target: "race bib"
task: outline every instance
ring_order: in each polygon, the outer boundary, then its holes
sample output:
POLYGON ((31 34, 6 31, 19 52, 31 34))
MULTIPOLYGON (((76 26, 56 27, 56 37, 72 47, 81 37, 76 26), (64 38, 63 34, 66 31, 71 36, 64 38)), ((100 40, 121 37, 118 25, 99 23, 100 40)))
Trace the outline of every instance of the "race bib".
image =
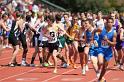
POLYGON ((55 41, 56 39, 55 40, 56 36, 55 38, 55 32, 50 32, 51 39, 49 40, 51 41, 55 41))
POLYGON ((109 46, 107 41, 103 40, 102 39, 101 46, 101 47, 106 48, 110 47, 109 46))

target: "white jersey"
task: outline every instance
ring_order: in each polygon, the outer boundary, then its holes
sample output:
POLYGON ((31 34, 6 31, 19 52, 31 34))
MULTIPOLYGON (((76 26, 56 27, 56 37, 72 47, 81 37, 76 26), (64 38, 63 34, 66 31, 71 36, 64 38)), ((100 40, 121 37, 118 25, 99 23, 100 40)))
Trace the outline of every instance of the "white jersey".
MULTIPOLYGON (((45 21, 42 29, 43 33, 44 33, 46 33, 48 23, 46 22, 45 21)), ((48 39, 45 35, 44 37, 44 34, 42 36, 42 41, 48 41, 48 39)))
POLYGON ((103 29, 105 25, 104 24, 104 20, 102 18, 101 20, 97 20, 96 23, 96 24, 97 29, 99 27, 103 29))
POLYGON ((38 17, 33 17, 35 18, 31 17, 31 25, 34 26, 36 22, 37 18, 38 17))
POLYGON ((12 19, 8 19, 7 21, 7 25, 10 30, 12 26, 12 19))
MULTIPOLYGON (((87 30, 83 31, 80 35, 80 39, 81 41, 84 37, 85 35, 85 31, 87 30)), ((83 47, 85 46, 85 43, 84 42, 80 42, 80 46, 83 47)))
POLYGON ((53 28, 49 28, 49 30, 48 28, 49 32, 50 40, 49 38, 48 43, 53 43, 57 42, 58 38, 57 39, 58 34, 57 30, 53 28))

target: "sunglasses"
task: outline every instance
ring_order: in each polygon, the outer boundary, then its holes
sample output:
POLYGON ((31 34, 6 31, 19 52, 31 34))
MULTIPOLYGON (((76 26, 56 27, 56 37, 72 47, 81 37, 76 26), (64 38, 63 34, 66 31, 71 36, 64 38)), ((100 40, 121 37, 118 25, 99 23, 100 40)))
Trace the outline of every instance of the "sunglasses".
POLYGON ((110 17, 114 17, 116 16, 112 16, 110 17))
POLYGON ((73 20, 77 20, 79 19, 75 19, 73 20))

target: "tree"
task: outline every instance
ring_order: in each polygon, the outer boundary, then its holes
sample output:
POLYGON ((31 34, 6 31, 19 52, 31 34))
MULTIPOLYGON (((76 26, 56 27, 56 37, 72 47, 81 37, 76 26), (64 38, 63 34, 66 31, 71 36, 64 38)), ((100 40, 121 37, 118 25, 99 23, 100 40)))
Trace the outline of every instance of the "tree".
MULTIPOLYGON (((92 10, 90 11, 96 12, 100 10, 101 11, 105 12, 105 13, 109 11, 115 9, 113 10, 118 10, 121 8, 121 10, 123 10, 121 7, 123 7, 124 5, 124 0, 47 0, 49 1, 56 4, 61 6, 65 8, 70 11, 75 12, 82 12, 92 10)), ((39 1, 41 0, 37 0, 35 1, 39 1)))

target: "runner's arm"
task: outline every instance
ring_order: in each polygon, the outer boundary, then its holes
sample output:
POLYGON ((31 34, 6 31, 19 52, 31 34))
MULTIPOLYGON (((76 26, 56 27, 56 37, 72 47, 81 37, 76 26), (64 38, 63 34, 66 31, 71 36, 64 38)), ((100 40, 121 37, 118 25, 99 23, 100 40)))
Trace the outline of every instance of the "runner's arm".
POLYGON ((61 29, 64 33, 64 34, 68 36, 69 38, 74 40, 74 38, 73 38, 63 29, 59 27, 57 28, 61 29))
POLYGON ((5 31, 10 31, 9 27, 8 29, 7 26, 4 26, 6 25, 2 23, 1 26, 5 31))

